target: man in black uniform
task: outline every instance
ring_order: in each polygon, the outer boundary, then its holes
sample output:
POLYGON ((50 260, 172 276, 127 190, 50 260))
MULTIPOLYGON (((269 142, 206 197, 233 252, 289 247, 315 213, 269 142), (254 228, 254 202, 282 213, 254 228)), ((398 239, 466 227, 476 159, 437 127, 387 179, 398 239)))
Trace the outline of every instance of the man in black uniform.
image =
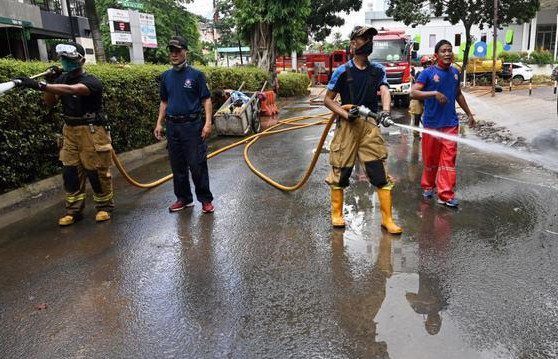
POLYGON ((65 192, 66 213, 58 221, 59 226, 68 226, 81 219, 86 197, 85 187, 86 177, 88 177, 94 192, 93 197, 97 207, 96 222, 102 222, 110 219, 111 212, 114 207, 113 200, 112 180, 110 173, 112 145, 109 133, 105 130, 101 114, 102 110, 102 83, 95 77, 83 71, 85 52, 83 47, 74 41, 57 45, 56 51, 62 62, 62 70, 53 66, 49 75, 45 76, 46 82, 40 82, 24 77, 19 78, 21 87, 45 91, 44 99, 47 106, 55 106, 60 99, 62 103, 65 124, 63 130, 64 141, 60 154, 60 159, 63 164, 63 177, 65 192))

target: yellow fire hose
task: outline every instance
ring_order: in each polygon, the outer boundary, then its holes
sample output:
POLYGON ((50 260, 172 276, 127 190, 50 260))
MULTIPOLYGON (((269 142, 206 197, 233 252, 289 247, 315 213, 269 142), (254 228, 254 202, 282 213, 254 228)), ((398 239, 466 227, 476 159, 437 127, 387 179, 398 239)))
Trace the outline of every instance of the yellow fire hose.
MULTIPOLYGON (((279 121, 278 123, 263 131, 221 148, 211 153, 207 157, 208 159, 243 144, 246 144, 244 151, 244 159, 251 171, 263 180, 278 189, 285 191, 294 191, 301 188, 307 181, 314 169, 330 128, 336 116, 332 114, 328 117, 329 112, 316 115, 299 116, 279 121), (301 180, 294 185, 290 186, 283 185, 273 180, 257 169, 250 160, 248 154, 249 148, 262 137, 310 127, 317 125, 325 125, 324 129, 311 161, 306 170, 301 180), (311 119, 322 119, 314 122, 298 123, 298 122, 311 119), (291 126, 286 128, 276 129, 281 126, 291 126)), ((141 188, 154 188, 173 178, 172 173, 151 183, 141 183, 132 178, 125 169, 114 151, 111 151, 112 158, 115 165, 124 178, 132 185, 141 188)), ((352 105, 344 105, 343 109, 349 109, 352 105)))

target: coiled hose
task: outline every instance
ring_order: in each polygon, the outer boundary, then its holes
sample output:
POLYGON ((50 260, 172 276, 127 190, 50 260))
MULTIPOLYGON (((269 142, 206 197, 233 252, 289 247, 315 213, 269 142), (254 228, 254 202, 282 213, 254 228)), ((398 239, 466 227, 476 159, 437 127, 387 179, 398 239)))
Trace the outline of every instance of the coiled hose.
MULTIPOLYGON (((244 153, 244 159, 251 171, 263 180, 279 190, 286 191, 294 191, 301 188, 306 183, 313 171, 328 133, 336 117, 334 114, 324 113, 316 115, 299 116, 279 121, 278 123, 263 131, 245 138, 232 144, 223 147, 209 154, 207 157, 209 159, 233 148, 245 144, 244 153), (263 137, 300 129, 318 125, 325 125, 323 132, 314 152, 314 155, 305 172, 301 180, 293 186, 283 185, 275 181, 257 169, 249 159, 249 151, 250 147, 263 137), (298 122, 311 119, 320 119, 319 121, 300 123, 298 122), (278 129, 281 126, 288 126, 290 127, 278 129)), ((156 187, 164 183, 173 178, 173 173, 149 183, 141 183, 131 177, 123 166, 115 152, 111 152, 113 162, 123 177, 132 185, 139 188, 147 189, 156 187)), ((343 105, 343 109, 349 109, 353 105, 343 105)))

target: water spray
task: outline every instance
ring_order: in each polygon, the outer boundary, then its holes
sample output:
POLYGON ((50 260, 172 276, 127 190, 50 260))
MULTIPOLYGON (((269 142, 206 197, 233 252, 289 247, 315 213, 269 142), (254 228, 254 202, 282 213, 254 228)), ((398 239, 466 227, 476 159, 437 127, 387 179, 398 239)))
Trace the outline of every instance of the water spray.
POLYGON ((558 161, 553 157, 530 152, 521 152, 500 144, 488 143, 481 141, 444 133, 434 130, 396 123, 390 118, 385 119, 378 123, 378 119, 379 115, 373 112, 365 106, 359 106, 358 109, 360 115, 365 119, 372 118, 379 127, 380 124, 386 127, 393 126, 419 132, 424 133, 440 138, 464 144, 483 151, 513 157, 530 162, 533 162, 552 171, 558 171, 558 161))
POLYGON ((533 162, 546 168, 554 171, 558 171, 558 162, 556 159, 540 154, 529 152, 524 152, 518 151, 503 145, 492 143, 488 143, 473 139, 466 138, 437 131, 413 126, 396 123, 392 125, 402 128, 428 134, 440 138, 464 144, 477 149, 481 150, 485 152, 489 152, 501 155, 509 156, 524 160, 529 162, 533 162))

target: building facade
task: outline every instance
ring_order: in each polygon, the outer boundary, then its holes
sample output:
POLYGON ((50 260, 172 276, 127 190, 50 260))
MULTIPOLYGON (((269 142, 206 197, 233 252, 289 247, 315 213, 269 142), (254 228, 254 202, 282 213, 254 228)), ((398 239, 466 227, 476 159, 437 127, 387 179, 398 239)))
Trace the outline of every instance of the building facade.
POLYGON ((53 58, 53 54, 49 54, 46 41, 50 39, 74 39, 85 48, 87 61, 95 64, 95 56, 91 32, 88 20, 85 16, 85 5, 83 0, 0 0, 0 57, 11 57, 22 60, 39 60, 46 61, 53 58))
MULTIPOLYGON (((541 7, 536 16, 531 22, 518 25, 509 25, 498 31, 498 38, 497 45, 498 51, 518 52, 523 51, 530 53, 536 49, 542 49, 547 50, 554 54, 554 58, 557 59, 558 51, 558 0, 541 0, 541 7)), ((462 52, 465 45, 465 27, 460 23, 453 25, 441 17, 432 17, 429 23, 413 27, 395 21, 385 14, 389 4, 389 0, 372 0, 370 11, 365 12, 365 23, 379 29, 405 29, 406 33, 420 41, 419 55, 432 54, 436 43, 443 38, 449 41, 462 52)), ((477 57, 492 57, 493 32, 491 28, 486 27, 482 30, 477 26, 473 26, 471 33, 473 40, 473 55, 477 57)))

